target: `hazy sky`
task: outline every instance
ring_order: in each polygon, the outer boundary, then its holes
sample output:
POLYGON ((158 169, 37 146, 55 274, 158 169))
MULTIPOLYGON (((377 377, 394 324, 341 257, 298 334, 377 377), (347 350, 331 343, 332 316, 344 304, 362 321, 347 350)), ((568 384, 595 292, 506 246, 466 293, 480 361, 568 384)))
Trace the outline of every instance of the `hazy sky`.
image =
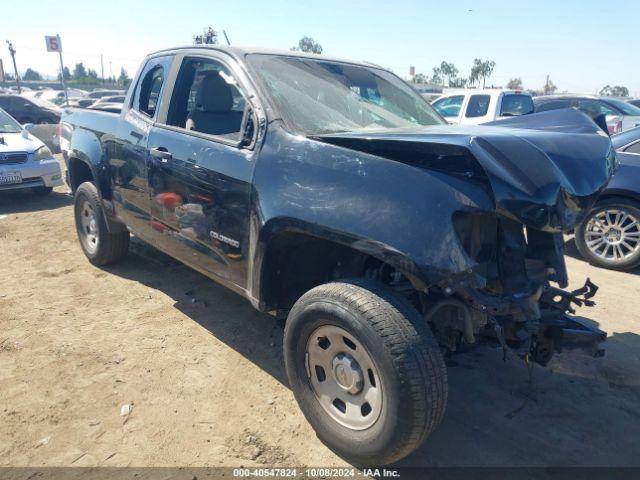
POLYGON ((21 72, 30 67, 49 75, 58 74, 58 54, 45 52, 44 35, 60 33, 62 39, 65 65, 71 69, 79 61, 100 73, 100 53, 104 55, 105 75, 118 75, 121 65, 133 76, 142 57, 150 51, 192 43, 192 36, 208 26, 227 32, 233 44, 288 49, 306 34, 322 44, 326 55, 369 61, 388 67, 405 78, 411 64, 417 71, 427 73, 444 59, 455 64, 466 77, 474 58, 493 59, 497 64, 490 82, 499 85, 516 76, 522 78, 525 88, 541 88, 548 74, 561 91, 593 93, 606 84, 627 86, 633 95, 640 97, 640 0, 543 0, 516 2, 456 0, 435 2, 411 0, 379 1, 317 0, 313 2, 283 0, 222 2, 213 0, 100 1, 94 7, 89 0, 43 0, 26 3, 5 0, 0 8, 0 53, 6 72, 13 72, 5 40, 10 39, 17 51, 16 59, 21 72))

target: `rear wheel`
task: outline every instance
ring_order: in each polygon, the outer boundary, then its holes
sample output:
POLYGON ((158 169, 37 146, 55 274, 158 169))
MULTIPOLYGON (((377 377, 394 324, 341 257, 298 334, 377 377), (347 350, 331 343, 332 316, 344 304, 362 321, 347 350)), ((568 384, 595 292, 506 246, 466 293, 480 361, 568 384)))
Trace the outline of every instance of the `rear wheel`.
POLYGON ((299 299, 290 312, 285 329, 284 352, 287 373, 292 390, 305 416, 325 444, 341 456, 359 464, 389 464, 399 460, 415 450, 440 422, 446 406, 447 386, 445 367, 438 345, 419 314, 405 299, 383 285, 373 281, 354 280, 331 283, 314 288, 299 299))
POLYGON ((74 201, 74 207, 76 228, 82 249, 90 262, 96 265, 105 265, 117 262, 126 255, 129 244, 129 231, 113 233, 108 231, 102 208, 101 202, 95 185, 90 182, 83 182, 76 191, 74 201))
POLYGON ((576 245, 581 254, 591 263, 600 267, 624 270, 631 269, 640 265, 640 205, 631 200, 622 198, 612 198, 598 202, 588 216, 576 230, 576 245))

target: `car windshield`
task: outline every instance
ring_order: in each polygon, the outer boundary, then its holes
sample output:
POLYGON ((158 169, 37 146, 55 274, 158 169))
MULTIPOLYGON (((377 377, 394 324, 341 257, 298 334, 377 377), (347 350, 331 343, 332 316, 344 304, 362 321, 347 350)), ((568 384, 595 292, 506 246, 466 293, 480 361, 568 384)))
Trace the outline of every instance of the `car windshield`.
POLYGON ((611 136, 611 140, 614 147, 617 150, 638 140, 640 140, 640 126, 621 133, 616 134, 611 136))
POLYGON ((0 109, 0 133, 19 133, 22 129, 21 125, 8 114, 4 110, 0 109))
POLYGON ((640 108, 638 107, 620 100, 612 99, 607 99, 606 102, 621 111, 626 115, 635 116, 640 116, 640 108))
POLYGON ((269 95, 284 118, 296 131, 308 135, 315 135, 351 131, 412 128, 443 124, 443 120, 423 98, 409 86, 389 72, 376 68, 318 59, 258 54, 253 54, 248 57, 269 95))

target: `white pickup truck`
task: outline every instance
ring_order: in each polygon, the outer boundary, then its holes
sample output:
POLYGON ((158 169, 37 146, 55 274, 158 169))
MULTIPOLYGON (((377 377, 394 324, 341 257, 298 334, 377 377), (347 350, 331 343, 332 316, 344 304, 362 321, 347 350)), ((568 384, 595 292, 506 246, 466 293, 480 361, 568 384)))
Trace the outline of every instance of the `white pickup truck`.
POLYGON ((450 91, 432 102, 432 106, 451 124, 481 124, 510 117, 533 113, 534 107, 532 97, 529 93, 517 90, 491 89, 463 89, 465 90, 450 91))

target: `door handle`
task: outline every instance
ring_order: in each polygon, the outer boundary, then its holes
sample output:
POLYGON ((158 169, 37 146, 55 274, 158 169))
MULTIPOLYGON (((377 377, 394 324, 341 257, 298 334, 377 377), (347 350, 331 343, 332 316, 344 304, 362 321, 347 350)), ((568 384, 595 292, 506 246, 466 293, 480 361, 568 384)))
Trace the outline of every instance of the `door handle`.
POLYGON ((160 148, 154 148, 150 149, 150 153, 152 156, 161 160, 161 162, 166 163, 172 159, 172 154, 162 147, 158 147, 160 148))

